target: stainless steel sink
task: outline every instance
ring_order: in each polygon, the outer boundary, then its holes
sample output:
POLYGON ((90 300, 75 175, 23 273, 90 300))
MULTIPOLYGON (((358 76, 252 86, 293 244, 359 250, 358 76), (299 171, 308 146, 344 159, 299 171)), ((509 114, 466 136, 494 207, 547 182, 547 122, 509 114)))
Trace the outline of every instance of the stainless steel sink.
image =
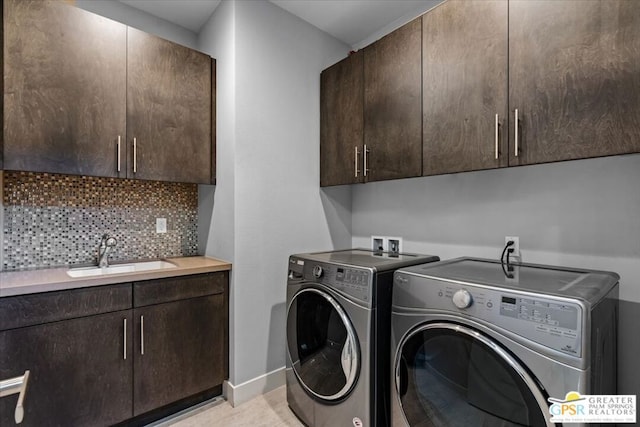
POLYGON ((136 272, 177 268, 175 264, 165 261, 149 261, 147 262, 139 262, 124 264, 117 264, 102 268, 97 266, 89 267, 70 268, 67 272, 68 276, 75 278, 90 277, 106 275, 136 272))

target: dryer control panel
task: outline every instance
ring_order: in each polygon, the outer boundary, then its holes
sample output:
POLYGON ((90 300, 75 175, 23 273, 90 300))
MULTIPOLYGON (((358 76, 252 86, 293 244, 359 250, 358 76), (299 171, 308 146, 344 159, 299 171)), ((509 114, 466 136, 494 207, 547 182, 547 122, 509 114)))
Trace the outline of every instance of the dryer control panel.
POLYGON ((584 353, 583 346, 583 324, 584 308, 578 301, 565 298, 514 291, 473 284, 465 284, 418 277, 396 273, 395 281, 405 287, 420 286, 420 301, 402 301, 403 306, 420 308, 429 311, 433 310, 454 312, 474 320, 481 320, 524 339, 532 341, 571 356, 581 358, 584 353))
POLYGON ((582 357, 581 317, 582 311, 580 305, 569 301, 561 301, 541 296, 527 295, 477 287, 448 284, 443 286, 438 294, 449 300, 448 304, 450 308, 487 321, 494 325, 536 342, 543 345, 576 357, 582 357), (455 304, 461 294, 468 295, 471 301, 466 307, 461 307, 455 304))
POLYGON ((513 319, 510 329, 523 330, 527 332, 527 336, 533 331, 538 342, 565 353, 580 357, 581 355, 579 315, 580 307, 572 303, 555 301, 534 297, 525 297, 516 295, 502 294, 500 298, 500 305, 499 314, 504 317, 513 319))

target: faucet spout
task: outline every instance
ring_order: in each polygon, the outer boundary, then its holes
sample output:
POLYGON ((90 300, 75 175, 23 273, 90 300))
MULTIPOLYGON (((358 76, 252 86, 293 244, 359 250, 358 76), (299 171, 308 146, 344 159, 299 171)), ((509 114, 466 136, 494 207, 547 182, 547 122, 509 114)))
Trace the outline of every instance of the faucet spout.
POLYGON ((98 250, 98 265, 100 268, 104 268, 108 267, 108 256, 111 250, 116 246, 117 242, 114 237, 109 237, 108 234, 104 234, 101 238, 101 241, 98 250))

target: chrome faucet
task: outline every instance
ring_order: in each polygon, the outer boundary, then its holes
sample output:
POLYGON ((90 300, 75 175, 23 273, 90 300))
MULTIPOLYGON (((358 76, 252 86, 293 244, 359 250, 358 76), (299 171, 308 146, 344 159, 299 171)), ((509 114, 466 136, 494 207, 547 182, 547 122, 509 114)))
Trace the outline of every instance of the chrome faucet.
POLYGON ((104 268, 108 267, 108 255, 111 249, 115 247, 117 243, 116 239, 114 237, 110 237, 106 234, 104 234, 101 239, 100 245, 98 249, 98 265, 100 268, 104 268))

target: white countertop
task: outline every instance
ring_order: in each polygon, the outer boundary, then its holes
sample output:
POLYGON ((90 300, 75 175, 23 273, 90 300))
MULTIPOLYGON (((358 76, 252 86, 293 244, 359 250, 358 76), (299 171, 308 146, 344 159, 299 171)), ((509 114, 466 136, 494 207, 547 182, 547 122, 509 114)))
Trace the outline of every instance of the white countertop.
POLYGON ((188 275, 231 270, 231 263, 213 258, 201 256, 185 257, 169 258, 165 260, 175 264, 176 268, 123 273, 81 278, 73 278, 67 275, 68 267, 8 272, 0 272, 0 297, 12 296, 35 293, 104 285, 188 275))

